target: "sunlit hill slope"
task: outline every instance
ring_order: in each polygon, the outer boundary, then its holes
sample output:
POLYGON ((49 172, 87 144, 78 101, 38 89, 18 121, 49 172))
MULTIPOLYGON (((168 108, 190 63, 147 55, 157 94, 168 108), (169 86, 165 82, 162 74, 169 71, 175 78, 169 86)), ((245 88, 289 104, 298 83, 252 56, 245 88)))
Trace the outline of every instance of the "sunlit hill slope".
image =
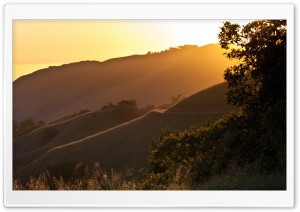
POLYGON ((103 62, 91 61, 86 61, 63 65, 56 67, 49 67, 19 78, 13 84, 13 117, 18 122, 30 117, 36 120, 43 120, 47 122, 72 112, 85 108, 92 110, 98 109, 109 101, 117 102, 123 99, 135 99, 141 108, 149 104, 158 105, 168 102, 171 96, 181 93, 188 96, 210 86, 222 82, 222 73, 231 63, 222 53, 220 46, 216 44, 212 44, 201 47, 195 47, 175 48, 160 53, 141 55, 136 55, 108 60, 103 62))

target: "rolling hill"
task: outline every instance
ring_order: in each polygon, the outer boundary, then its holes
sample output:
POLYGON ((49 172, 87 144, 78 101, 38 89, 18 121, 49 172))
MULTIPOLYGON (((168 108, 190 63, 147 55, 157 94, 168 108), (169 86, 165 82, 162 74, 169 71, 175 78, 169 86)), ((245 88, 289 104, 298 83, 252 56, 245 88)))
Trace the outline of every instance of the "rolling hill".
POLYGON ((223 81, 222 76, 224 70, 233 63, 223 55, 223 51, 218 44, 212 44, 201 47, 183 48, 175 49, 153 54, 140 55, 136 55, 120 58, 111 59, 103 62, 93 61, 85 61, 46 68, 20 78, 13 82, 13 116, 17 123, 31 116, 35 120, 42 120, 48 122, 62 116, 84 108, 92 110, 97 110, 109 101, 117 102, 123 99, 134 99, 139 103, 139 107, 144 107, 149 104, 156 105, 162 104, 168 102, 171 96, 181 93, 188 96, 198 91, 223 81))
POLYGON ((24 135, 14 139, 13 153, 14 157, 14 170, 32 161, 41 156, 45 153, 52 148, 72 142, 72 141, 82 139, 90 135, 94 134, 98 132, 103 131, 121 124, 123 122, 112 115, 111 110, 105 110, 103 111, 97 111, 86 113, 64 121, 62 120, 68 116, 64 116, 54 121, 53 120, 54 124, 49 124, 24 135), (45 136, 50 129, 56 133, 45 136))
MULTIPOLYGON (((163 128, 168 127, 182 130, 187 129, 193 124, 199 123, 208 119, 213 121, 218 119, 225 113, 232 111, 234 107, 228 107, 225 102, 226 83, 222 83, 197 93, 183 100, 174 106, 164 111, 152 111, 145 115, 132 121, 109 128, 98 129, 98 132, 93 134, 89 131, 86 136, 76 137, 76 133, 80 132, 80 125, 84 129, 94 128, 95 124, 83 121, 83 117, 89 116, 93 113, 84 114, 76 118, 78 122, 77 128, 73 128, 74 119, 55 124, 62 129, 62 125, 69 130, 59 132, 57 136, 51 140, 37 148, 30 150, 30 148, 19 150, 14 157, 14 178, 19 178, 26 181, 30 175, 33 176, 50 167, 55 167, 64 166, 64 164, 74 164, 80 161, 87 165, 91 165, 95 162, 99 162, 101 167, 105 169, 111 169, 123 171, 127 168, 132 168, 138 170, 147 168, 147 159, 152 139, 159 136, 163 128), (74 138, 67 141, 62 139, 64 132, 73 132, 69 134, 74 138), (217 107, 212 107, 212 105, 217 105, 217 107), (188 110, 189 106, 192 110, 188 110)), ((37 136, 43 129, 39 129, 23 137, 21 137, 19 143, 26 145, 32 141, 36 142, 40 139, 34 139, 34 135, 37 136)), ((106 118, 101 120, 106 123, 106 118)))

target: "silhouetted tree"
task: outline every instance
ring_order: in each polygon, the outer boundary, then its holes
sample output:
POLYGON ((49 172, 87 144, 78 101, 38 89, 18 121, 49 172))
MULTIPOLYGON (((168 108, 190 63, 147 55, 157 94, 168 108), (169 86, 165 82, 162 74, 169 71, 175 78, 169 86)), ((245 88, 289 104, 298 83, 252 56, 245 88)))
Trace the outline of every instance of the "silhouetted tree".
POLYGON ((137 105, 136 100, 123 100, 119 102, 118 102, 114 110, 113 111, 114 116, 120 120, 125 121, 127 121, 137 117, 139 112, 138 109, 137 105))
POLYGON ((183 93, 179 94, 175 96, 172 96, 170 99, 172 103, 176 103, 182 100, 183 98, 184 100, 183 93))
POLYGON ((227 99, 228 103, 239 106, 246 110, 255 112, 265 110, 268 106, 280 101, 285 101, 286 97, 286 20, 261 20, 259 21, 254 21, 244 26, 237 24, 232 24, 229 22, 225 22, 218 36, 221 47, 229 51, 225 53, 228 58, 233 59, 238 59, 240 63, 227 69, 224 74, 224 78, 228 83, 229 92, 227 94, 227 99))
POLYGON ((45 125, 45 122, 43 121, 38 121, 37 123, 33 120, 34 119, 30 117, 30 118, 25 119, 25 120, 20 122, 19 126, 16 131, 14 135, 16 136, 14 137, 20 136, 24 134, 28 133, 34 130, 35 129, 36 129, 45 125))
POLYGON ((116 103, 115 105, 114 103, 110 101, 108 102, 107 103, 107 104, 101 107, 101 111, 102 110, 112 109, 116 107, 116 103))
POLYGON ((260 160, 266 164, 264 170, 273 169, 279 166, 279 170, 285 173, 286 155, 286 37, 287 29, 285 20, 261 20, 259 21, 254 21, 244 26, 227 22, 221 27, 221 31, 218 36, 220 45, 227 50, 226 56, 231 59, 238 59, 240 63, 227 69, 224 74, 224 78, 228 83, 228 88, 227 99, 228 103, 239 106, 244 115, 247 119, 247 123, 251 123, 251 127, 247 129, 243 126, 238 126, 245 131, 251 132, 260 143, 255 146, 260 152, 260 160))

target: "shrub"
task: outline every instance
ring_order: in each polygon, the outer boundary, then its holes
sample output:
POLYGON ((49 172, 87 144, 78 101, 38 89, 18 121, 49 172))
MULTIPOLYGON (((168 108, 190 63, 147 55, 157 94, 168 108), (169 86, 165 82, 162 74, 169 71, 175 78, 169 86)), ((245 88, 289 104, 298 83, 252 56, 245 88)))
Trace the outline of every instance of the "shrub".
POLYGON ((188 131, 176 131, 168 129, 164 130, 159 138, 153 140, 151 147, 149 159, 149 169, 147 172, 143 183, 144 189, 167 189, 174 188, 175 183, 180 188, 187 188, 207 182, 213 177, 218 176, 222 176, 230 170, 242 170, 242 175, 252 176, 254 172, 258 176, 278 172, 285 175, 285 172, 281 172, 283 166, 285 157, 282 153, 285 149, 285 145, 277 145, 274 139, 270 140, 264 131, 260 124, 260 120, 252 120, 253 117, 242 113, 238 113, 234 112, 225 116, 221 119, 213 124, 206 123, 192 128, 188 131), (266 139, 271 141, 266 144, 266 139), (271 140, 274 144, 272 146, 271 140))
POLYGON ((92 112, 88 109, 80 109, 79 113, 77 114, 79 115, 84 114, 90 112, 92 112))
POLYGON ((33 118, 30 117, 22 121, 18 124, 14 119, 13 122, 13 136, 14 138, 25 134, 30 132, 45 125, 45 122, 40 120, 41 121, 35 122, 33 118))
POLYGON ((116 106, 113 102, 109 101, 111 102, 107 102, 107 104, 101 107, 101 111, 102 110, 114 109, 116 106))
POLYGON ((138 117, 139 113, 137 105, 136 100, 123 100, 119 102, 118 102, 116 106, 112 112, 113 112, 114 117, 118 119, 119 120, 124 121, 128 121, 134 118, 138 117))

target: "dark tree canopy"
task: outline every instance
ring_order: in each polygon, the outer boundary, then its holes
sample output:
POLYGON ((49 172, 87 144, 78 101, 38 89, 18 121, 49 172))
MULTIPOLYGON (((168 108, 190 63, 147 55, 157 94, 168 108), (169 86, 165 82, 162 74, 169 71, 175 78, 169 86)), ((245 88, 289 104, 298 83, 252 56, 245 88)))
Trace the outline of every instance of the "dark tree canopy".
POLYGON ((14 119, 13 122, 13 138, 15 138, 19 136, 23 135, 32 131, 36 129, 45 125, 45 122, 40 120, 40 121, 37 122, 32 119, 31 117, 28 118, 22 121, 18 124, 14 119))
POLYGON ((225 70, 224 78, 228 83, 228 88, 227 99, 228 103, 239 106, 247 121, 245 122, 251 127, 240 126, 245 131, 251 132, 259 143, 256 145, 259 149, 260 161, 266 161, 263 163, 268 164, 264 169, 271 169, 277 167, 284 172, 286 161, 286 40, 287 26, 285 20, 261 20, 259 21, 254 21, 244 26, 225 22, 218 36, 221 47, 227 50, 226 56, 231 59, 237 59, 240 63, 225 70))
POLYGON ((253 111, 259 110, 263 110, 267 107, 280 101, 285 101, 286 97, 286 20, 261 20, 259 21, 254 21, 244 26, 227 22, 221 27, 221 31, 218 36, 221 47, 227 50, 226 56, 231 59, 238 59, 240 63, 227 69, 224 74, 224 78, 228 83, 229 91, 227 94, 227 99, 228 103, 239 106, 245 109, 249 109, 253 111))
POLYGON ((116 106, 113 102, 109 101, 108 103, 107 101, 107 104, 101 107, 101 110, 105 110, 114 109, 116 106))
POLYGON ((120 100, 122 101, 118 102, 116 106, 113 111, 112 111, 116 118, 123 121, 128 121, 132 119, 137 117, 138 115, 138 109, 136 100, 120 100))

